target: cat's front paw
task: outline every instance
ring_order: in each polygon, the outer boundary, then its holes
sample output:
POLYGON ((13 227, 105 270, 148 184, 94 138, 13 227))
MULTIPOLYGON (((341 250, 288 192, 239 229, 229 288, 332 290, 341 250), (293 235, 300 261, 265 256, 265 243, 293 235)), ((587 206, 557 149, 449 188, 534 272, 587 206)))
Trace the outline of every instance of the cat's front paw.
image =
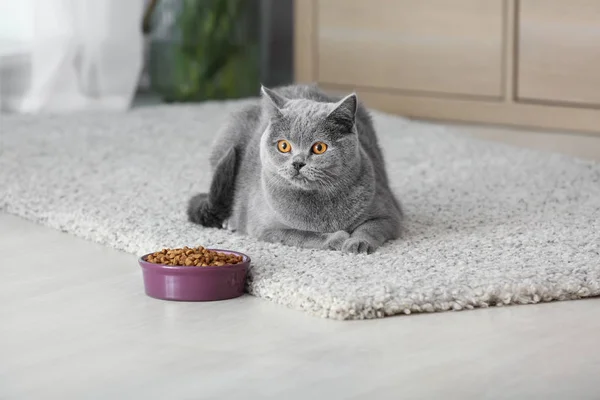
POLYGON ((342 251, 346 253, 353 254, 371 254, 376 250, 377 246, 365 239, 359 238, 355 238, 351 237, 344 242, 342 246, 342 251))
POLYGON ((330 234, 329 235, 325 243, 325 249, 336 250, 341 250, 344 243, 346 241, 350 238, 350 233, 341 230, 330 234))

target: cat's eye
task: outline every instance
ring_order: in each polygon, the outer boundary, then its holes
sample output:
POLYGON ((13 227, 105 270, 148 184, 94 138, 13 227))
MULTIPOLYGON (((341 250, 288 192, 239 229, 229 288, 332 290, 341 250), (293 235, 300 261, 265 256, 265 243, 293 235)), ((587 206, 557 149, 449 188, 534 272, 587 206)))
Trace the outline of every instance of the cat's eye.
POLYGON ((284 140, 279 140, 277 144, 277 147, 279 151, 283 153, 287 153, 291 151, 291 145, 288 141, 284 140))
POLYGON ((325 143, 321 142, 316 142, 318 143, 313 144, 312 148, 312 152, 316 154, 322 154, 327 150, 327 146, 325 143))

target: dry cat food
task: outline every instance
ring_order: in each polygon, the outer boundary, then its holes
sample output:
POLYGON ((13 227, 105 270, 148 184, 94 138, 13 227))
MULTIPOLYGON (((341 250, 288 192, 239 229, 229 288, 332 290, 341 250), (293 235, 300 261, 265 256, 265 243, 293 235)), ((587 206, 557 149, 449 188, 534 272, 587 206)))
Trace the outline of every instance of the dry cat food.
POLYGON ((172 249, 164 249, 158 252, 153 253, 147 256, 147 261, 153 263, 174 266, 196 266, 200 267, 215 266, 221 266, 241 263, 244 257, 233 254, 228 254, 209 250, 201 246, 194 248, 186 247, 182 248, 172 249))

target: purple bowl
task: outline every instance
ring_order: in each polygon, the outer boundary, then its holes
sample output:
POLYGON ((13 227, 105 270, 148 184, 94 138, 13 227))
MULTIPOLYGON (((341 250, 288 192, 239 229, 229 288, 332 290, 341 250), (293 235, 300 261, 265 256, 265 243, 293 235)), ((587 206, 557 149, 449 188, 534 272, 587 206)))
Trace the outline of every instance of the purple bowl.
POLYGON ((151 263, 146 260, 149 253, 139 258, 139 263, 143 272, 143 277, 146 294, 151 297, 165 300, 188 301, 212 301, 229 299, 241 296, 244 292, 247 271, 251 261, 249 257, 241 253, 227 250, 209 249, 211 250, 243 257, 243 263, 211 267, 179 266, 172 266, 151 263))

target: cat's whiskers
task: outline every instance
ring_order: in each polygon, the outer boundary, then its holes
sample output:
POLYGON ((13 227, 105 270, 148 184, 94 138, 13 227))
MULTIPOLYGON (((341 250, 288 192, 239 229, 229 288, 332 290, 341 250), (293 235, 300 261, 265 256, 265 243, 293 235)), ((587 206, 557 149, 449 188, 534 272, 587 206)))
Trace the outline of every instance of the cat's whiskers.
POLYGON ((315 179, 315 183, 317 183, 322 191, 325 195, 328 201, 334 200, 337 193, 335 186, 332 182, 335 182, 334 177, 325 171, 314 169, 310 169, 315 179))

